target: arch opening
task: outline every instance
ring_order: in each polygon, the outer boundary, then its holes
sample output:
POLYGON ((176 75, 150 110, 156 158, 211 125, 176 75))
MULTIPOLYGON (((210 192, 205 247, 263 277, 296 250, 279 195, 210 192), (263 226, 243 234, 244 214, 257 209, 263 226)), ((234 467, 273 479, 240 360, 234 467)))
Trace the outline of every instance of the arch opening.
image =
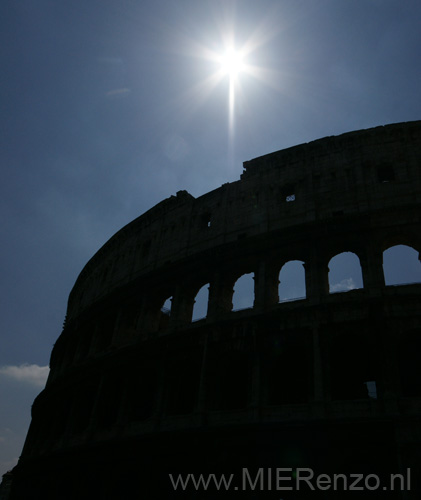
POLYGON ((170 316, 171 314, 172 303, 173 297, 171 296, 165 300, 161 308, 161 312, 165 314, 166 315, 170 316))
POLYGON ((329 262, 328 266, 329 268, 329 294, 345 292, 363 288, 362 272, 359 258, 354 252, 343 252, 333 257, 329 262))
POLYGON ((201 319, 206 318, 208 310, 209 290, 209 282, 201 287, 195 297, 194 302, 192 318, 192 321, 197 321, 201 319))
POLYGON ((173 296, 169 296, 164 302, 160 309, 161 314, 160 315, 159 326, 159 330, 165 329, 168 326, 171 314, 173 298, 173 296))
POLYGON ((278 292, 279 302, 298 300, 306 298, 305 271, 304 266, 304 262, 297 260, 287 262, 283 265, 279 273, 279 281, 278 292))
POLYGON ((254 302, 254 273, 247 273, 238 278, 234 285, 233 292, 233 297, 232 301, 233 305, 232 310, 235 311, 245 309, 253 308, 254 302))
POLYGON ((417 283, 421 283, 421 264, 418 252, 412 247, 405 245, 396 245, 389 248, 383 252, 383 269, 386 286, 417 283))

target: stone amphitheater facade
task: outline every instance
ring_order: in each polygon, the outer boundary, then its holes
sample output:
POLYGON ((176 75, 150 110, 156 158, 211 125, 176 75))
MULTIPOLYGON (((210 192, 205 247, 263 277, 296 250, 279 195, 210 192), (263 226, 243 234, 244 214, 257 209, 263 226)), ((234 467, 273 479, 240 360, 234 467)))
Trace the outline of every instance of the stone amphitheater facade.
MULTIPOLYGON (((196 198, 184 190, 164 200, 117 232, 85 265, 70 293, 65 326, 52 351, 48 383, 32 406, 32 421, 22 455, 13 475, 12 499, 99 498, 198 498, 193 488, 175 492, 168 473, 237 473, 265 471, 263 488, 244 491, 238 481, 235 489, 218 495, 237 498, 279 498, 281 493, 268 489, 268 470, 310 468, 319 473, 350 473, 376 474, 386 482, 389 473, 411 474, 411 489, 371 491, 367 498, 418 498, 417 478, 421 478, 421 314, 421 284, 386 286, 383 271, 383 251, 400 243, 421 252, 421 122, 409 122, 378 127, 321 139, 246 161, 241 179, 196 198), (342 252, 353 252, 359 259, 364 287, 344 293, 329 293, 328 262, 342 252), (279 271, 292 259, 304 262, 306 298, 281 303, 278 296, 279 271), (254 304, 248 309, 233 311, 233 287, 238 277, 254 272, 254 304), (209 285, 207 317, 192 322, 195 297, 203 285, 209 285), (162 308, 169 296, 173 299, 170 312, 162 308), (367 383, 375 384, 376 394, 367 391, 367 383)), ((332 489, 312 491, 304 485, 301 492, 287 491, 290 498, 348 498, 332 489)), ((202 491, 199 498, 210 498, 216 494, 202 491)))

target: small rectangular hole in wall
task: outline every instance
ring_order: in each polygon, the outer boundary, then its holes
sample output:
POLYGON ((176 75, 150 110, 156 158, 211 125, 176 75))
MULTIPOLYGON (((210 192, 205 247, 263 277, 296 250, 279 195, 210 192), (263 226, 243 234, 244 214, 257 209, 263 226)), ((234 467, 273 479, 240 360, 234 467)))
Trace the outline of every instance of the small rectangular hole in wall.
POLYGON ((207 212, 205 213, 203 213, 200 218, 200 228, 205 229, 210 228, 211 226, 211 214, 207 212))
POLYGON ((377 167, 377 177, 379 182, 384 183, 391 182, 395 180, 395 173, 393 167, 390 165, 384 165, 377 167))
POLYGON ((281 195, 283 199, 287 202, 291 202, 295 201, 296 197, 295 192, 295 186, 291 184, 284 186, 281 191, 281 195))

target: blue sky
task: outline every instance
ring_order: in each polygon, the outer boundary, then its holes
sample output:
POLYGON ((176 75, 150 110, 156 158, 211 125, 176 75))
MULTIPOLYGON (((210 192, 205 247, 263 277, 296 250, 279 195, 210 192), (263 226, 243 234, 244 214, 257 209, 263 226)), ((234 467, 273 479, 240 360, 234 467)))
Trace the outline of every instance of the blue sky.
POLYGON ((68 294, 84 264, 108 238, 127 223, 163 199, 184 188, 196 196, 240 178, 242 162, 270 152, 318 138, 373 126, 421 118, 420 18, 421 6, 419 0, 255 0, 148 1, 126 0, 3 0, 0 5, 1 105, 0 162, 1 168, 0 199, 2 244, 0 314, 0 474, 12 466, 19 455, 29 421, 30 404, 44 382, 51 349, 62 328, 68 294), (233 121, 229 126, 229 77, 224 77, 214 86, 208 85, 220 67, 206 55, 223 53, 228 39, 234 40, 237 48, 249 47, 246 63, 255 70, 237 75, 233 121))

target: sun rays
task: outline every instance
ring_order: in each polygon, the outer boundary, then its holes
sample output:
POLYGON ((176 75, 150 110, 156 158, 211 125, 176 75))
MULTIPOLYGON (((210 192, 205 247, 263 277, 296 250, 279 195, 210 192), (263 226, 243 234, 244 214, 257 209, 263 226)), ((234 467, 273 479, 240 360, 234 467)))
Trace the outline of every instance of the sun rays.
POLYGON ((229 163, 233 166, 236 122, 240 111, 244 117, 250 107, 250 101, 257 98, 255 94, 257 87, 253 82, 259 82, 273 90, 285 90, 279 88, 282 78, 271 62, 278 66, 279 58, 283 57, 283 51, 279 49, 277 61, 270 60, 265 47, 279 35, 280 25, 274 23, 275 16, 268 14, 253 26, 247 35, 247 27, 239 25, 235 20, 235 13, 217 14, 213 25, 193 36, 189 36, 184 33, 178 33, 171 50, 179 54, 184 59, 183 63, 188 63, 191 70, 191 81, 174 102, 184 122, 188 122, 195 116, 199 116, 203 108, 212 102, 216 113, 223 106, 222 102, 213 99, 219 99, 225 95, 227 127, 226 132, 229 154, 229 163))

